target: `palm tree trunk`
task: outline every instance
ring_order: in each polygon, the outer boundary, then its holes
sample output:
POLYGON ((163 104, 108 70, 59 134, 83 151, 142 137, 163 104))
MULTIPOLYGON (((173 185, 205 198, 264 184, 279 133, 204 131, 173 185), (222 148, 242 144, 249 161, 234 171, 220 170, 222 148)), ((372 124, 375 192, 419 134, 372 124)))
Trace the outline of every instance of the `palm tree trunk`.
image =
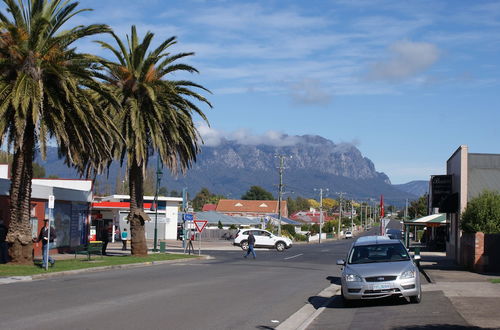
POLYGON ((6 240, 10 243, 9 253, 11 258, 11 263, 22 264, 33 264, 33 249, 32 234, 30 220, 30 213, 31 209, 30 202, 32 188, 32 184, 34 151, 34 125, 29 122, 25 130, 21 147, 15 151, 13 160, 10 193, 10 219, 8 235, 6 240))
POLYGON ((133 160, 130 160, 131 164, 129 170, 130 208, 130 212, 128 216, 128 220, 130 224, 131 238, 131 251, 132 255, 143 256, 147 255, 147 246, 145 234, 145 222, 150 220, 148 215, 144 212, 143 203, 143 188, 144 180, 142 168, 133 160))

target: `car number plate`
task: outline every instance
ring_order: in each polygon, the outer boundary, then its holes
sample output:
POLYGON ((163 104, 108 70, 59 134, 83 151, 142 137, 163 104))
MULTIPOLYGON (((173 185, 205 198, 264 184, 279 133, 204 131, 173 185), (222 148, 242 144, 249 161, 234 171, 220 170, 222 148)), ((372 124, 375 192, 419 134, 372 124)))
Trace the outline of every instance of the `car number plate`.
POLYGON ((374 284, 373 286, 373 290, 383 290, 390 289, 394 286, 392 284, 388 283, 382 283, 380 284, 374 284))

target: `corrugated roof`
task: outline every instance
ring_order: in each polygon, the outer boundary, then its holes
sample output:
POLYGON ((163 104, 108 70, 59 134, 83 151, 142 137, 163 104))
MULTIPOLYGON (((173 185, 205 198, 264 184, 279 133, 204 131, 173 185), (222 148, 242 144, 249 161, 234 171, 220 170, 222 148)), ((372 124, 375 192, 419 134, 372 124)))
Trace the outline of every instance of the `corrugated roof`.
MULTIPOLYGON (((229 200, 221 199, 217 205, 216 212, 244 212, 267 213, 278 213, 278 201, 274 200, 229 200)), ((287 206, 286 201, 282 201, 281 207, 283 212, 287 206)))
POLYGON ((426 216, 419 218, 410 220, 406 220, 405 223, 410 224, 424 224, 431 223, 446 224, 447 222, 446 218, 446 214, 440 213, 439 214, 435 214, 426 216))
MULTIPOLYGON (((239 225, 251 225, 260 224, 260 219, 251 219, 243 217, 229 216, 222 213, 217 212, 213 211, 206 212, 195 212, 195 220, 207 220, 209 224, 218 224, 219 220, 223 225, 232 225, 230 224, 239 225)), ((183 214, 179 213, 179 222, 182 222, 182 215, 183 214)))

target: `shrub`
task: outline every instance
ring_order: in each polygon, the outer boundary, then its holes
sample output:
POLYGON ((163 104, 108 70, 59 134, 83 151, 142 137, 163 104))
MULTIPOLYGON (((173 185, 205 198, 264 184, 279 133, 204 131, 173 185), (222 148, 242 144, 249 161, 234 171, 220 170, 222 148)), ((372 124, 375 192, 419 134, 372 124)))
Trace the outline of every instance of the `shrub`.
POLYGON ((236 225, 232 224, 231 224, 229 228, 230 229, 234 229, 232 230, 237 229, 236 225))
POLYGON ((296 234, 295 227, 293 225, 289 224, 285 224, 281 226, 283 232, 283 230, 285 230, 292 235, 292 236, 296 234))
POLYGON ((500 194, 496 192, 484 190, 478 197, 471 199, 468 203, 466 208, 461 217, 461 228, 466 232, 474 233, 477 232, 483 232, 487 234, 496 234, 500 233, 500 194))
POLYGON ((301 234, 295 234, 294 239, 296 241, 307 241, 308 239, 309 238, 305 235, 301 234))

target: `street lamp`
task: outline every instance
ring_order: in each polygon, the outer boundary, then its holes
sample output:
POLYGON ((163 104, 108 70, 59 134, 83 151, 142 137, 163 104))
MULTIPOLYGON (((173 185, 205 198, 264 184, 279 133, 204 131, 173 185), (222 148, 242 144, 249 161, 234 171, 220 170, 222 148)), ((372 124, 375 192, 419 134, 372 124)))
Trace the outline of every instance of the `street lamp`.
POLYGON ((159 187, 161 182, 161 178, 162 172, 160 168, 160 156, 158 153, 157 158, 157 162, 156 181, 156 185, 154 202, 155 216, 154 238, 154 246, 153 251, 156 252, 158 251, 157 246, 158 235, 157 234, 157 229, 158 209, 158 197, 159 187))

